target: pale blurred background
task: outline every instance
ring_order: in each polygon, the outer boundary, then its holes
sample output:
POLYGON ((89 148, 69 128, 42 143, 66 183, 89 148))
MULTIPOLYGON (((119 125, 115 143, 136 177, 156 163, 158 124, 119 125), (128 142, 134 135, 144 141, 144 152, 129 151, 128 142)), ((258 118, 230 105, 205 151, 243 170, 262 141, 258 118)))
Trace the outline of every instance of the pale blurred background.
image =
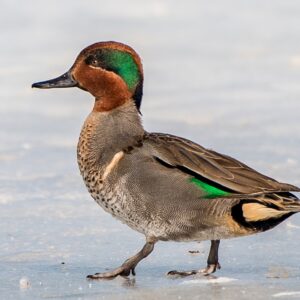
POLYGON ((89 299, 169 299, 258 299, 300 297, 299 279, 300 215, 293 217, 272 231, 256 236, 221 242, 220 258, 223 269, 218 273, 215 281, 202 279, 169 280, 163 275, 171 269, 199 268, 205 264, 209 243, 190 244, 160 243, 151 257, 139 265, 135 282, 118 279, 107 282, 86 282, 85 275, 118 265, 143 244, 143 237, 116 221, 93 202, 82 183, 76 163, 76 145, 81 126, 93 103, 92 97, 79 89, 31 90, 31 83, 58 76, 67 71, 82 48, 97 41, 113 40, 130 44, 141 56, 144 64, 145 82, 142 109, 144 124, 148 131, 168 132, 191 139, 205 146, 235 157, 270 176, 300 186, 300 84, 300 1, 287 0, 148 1, 70 1, 28 1, 0 0, 1 57, 0 62, 0 127, 0 291, 0 299, 33 299, 48 298, 89 299), (31 288, 19 289, 19 280, 25 276, 30 282, 31 288), (187 250, 200 250, 200 255, 191 256, 187 250))

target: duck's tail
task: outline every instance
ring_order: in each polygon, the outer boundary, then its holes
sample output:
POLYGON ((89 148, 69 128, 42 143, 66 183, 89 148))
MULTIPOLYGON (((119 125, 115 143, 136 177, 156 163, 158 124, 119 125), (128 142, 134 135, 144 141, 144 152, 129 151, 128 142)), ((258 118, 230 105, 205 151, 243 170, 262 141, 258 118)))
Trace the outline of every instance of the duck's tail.
POLYGON ((273 204, 279 208, 277 209, 284 211, 297 213, 295 212, 300 212, 300 200, 293 194, 289 192, 281 192, 283 193, 272 194, 266 195, 264 201, 266 201, 273 204))
POLYGON ((295 213, 300 212, 300 202, 297 197, 290 193, 279 193, 277 194, 268 194, 253 198, 249 197, 248 199, 242 199, 237 205, 232 208, 232 215, 234 219, 244 226, 250 228, 257 230, 264 231, 268 229, 272 228, 280 223, 287 218, 295 213))

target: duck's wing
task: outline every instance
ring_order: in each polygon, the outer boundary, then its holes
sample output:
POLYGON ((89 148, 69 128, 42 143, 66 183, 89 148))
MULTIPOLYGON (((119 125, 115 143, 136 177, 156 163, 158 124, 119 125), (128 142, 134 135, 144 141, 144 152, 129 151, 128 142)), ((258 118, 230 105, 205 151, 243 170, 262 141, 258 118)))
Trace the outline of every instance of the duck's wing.
POLYGON ((148 151, 158 163, 171 168, 176 168, 190 175, 200 181, 222 190, 242 194, 254 194, 280 192, 299 192, 300 190, 298 187, 288 184, 279 182, 258 172, 235 159, 230 157, 205 148, 186 139, 170 135, 158 133, 146 133, 143 146, 147 145, 148 151))

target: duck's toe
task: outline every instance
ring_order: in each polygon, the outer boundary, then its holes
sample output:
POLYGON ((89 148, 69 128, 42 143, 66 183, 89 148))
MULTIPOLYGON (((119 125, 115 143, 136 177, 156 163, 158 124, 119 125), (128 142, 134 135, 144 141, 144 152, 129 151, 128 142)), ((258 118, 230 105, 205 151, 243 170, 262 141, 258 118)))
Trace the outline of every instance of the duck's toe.
POLYGON ((186 271, 182 271, 172 270, 167 273, 167 276, 178 277, 184 277, 197 274, 199 272, 196 270, 186 271))
POLYGON ((123 266, 122 266, 108 272, 98 273, 93 274, 95 275, 89 275, 88 274, 87 279, 112 279, 120 275, 121 276, 129 276, 131 272, 133 276, 135 273, 134 268, 127 268, 123 266))
POLYGON ((216 272, 216 270, 221 268, 220 264, 218 263, 214 264, 210 264, 205 268, 200 270, 182 271, 173 270, 168 272, 167 275, 168 276, 175 278, 179 277, 183 277, 200 274, 207 276, 215 272, 216 272))

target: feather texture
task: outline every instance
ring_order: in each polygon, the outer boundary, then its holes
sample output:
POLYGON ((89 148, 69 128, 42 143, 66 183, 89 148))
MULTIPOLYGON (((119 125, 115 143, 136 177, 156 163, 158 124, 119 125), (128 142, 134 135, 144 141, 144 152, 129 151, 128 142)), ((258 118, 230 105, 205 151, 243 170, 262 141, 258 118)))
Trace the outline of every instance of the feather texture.
POLYGON ((170 135, 158 133, 149 133, 145 135, 145 143, 151 154, 166 164, 182 170, 186 169, 199 176, 225 188, 241 194, 260 194, 278 192, 300 192, 298 187, 288 184, 279 182, 258 172, 235 159, 230 157, 205 148, 197 144, 185 139, 170 135))

